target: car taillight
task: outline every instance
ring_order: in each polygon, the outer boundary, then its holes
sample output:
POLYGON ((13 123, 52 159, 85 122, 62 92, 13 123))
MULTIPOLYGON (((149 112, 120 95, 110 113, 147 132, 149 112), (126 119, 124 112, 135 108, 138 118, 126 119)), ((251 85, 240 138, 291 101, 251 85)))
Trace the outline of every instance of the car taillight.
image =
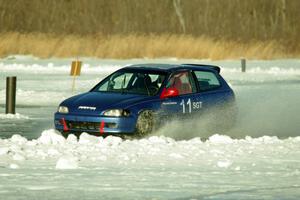
POLYGON ((179 95, 179 93, 178 89, 174 88, 164 88, 160 96, 160 99, 163 99, 171 97, 175 97, 179 95))

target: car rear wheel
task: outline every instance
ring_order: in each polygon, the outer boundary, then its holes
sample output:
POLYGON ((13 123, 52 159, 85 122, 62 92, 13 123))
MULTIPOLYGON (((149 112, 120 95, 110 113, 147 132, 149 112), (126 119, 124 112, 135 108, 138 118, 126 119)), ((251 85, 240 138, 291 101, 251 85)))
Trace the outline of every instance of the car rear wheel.
POLYGON ((153 112, 148 110, 144 110, 146 111, 143 111, 139 114, 136 125, 136 132, 138 136, 144 136, 151 133, 153 129, 154 125, 154 121, 153 112))

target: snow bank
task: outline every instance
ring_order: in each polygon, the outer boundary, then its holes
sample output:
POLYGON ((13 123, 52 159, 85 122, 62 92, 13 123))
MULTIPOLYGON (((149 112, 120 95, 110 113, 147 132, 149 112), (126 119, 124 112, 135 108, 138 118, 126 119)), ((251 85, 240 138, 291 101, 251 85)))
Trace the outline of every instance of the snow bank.
MULTIPOLYGON (((288 67, 283 68, 277 67, 272 67, 268 68, 262 67, 252 67, 247 69, 247 74, 253 74, 278 75, 282 76, 283 75, 299 75, 300 73, 300 69, 288 67)), ((239 73, 241 72, 241 68, 222 68, 222 72, 227 73, 239 73)))
POLYGON ((216 134, 212 136, 210 136, 208 141, 214 144, 230 144, 234 142, 235 141, 228 136, 225 136, 217 134, 216 134))
POLYGON ((0 114, 0 119, 15 119, 13 120, 18 119, 29 119, 29 117, 18 113, 14 114, 0 114))
POLYGON ((251 168, 254 166, 266 167, 264 163, 269 160, 271 163, 275 156, 277 160, 282 158, 296 160, 300 157, 300 137, 290 138, 282 140, 275 137, 266 136, 257 138, 252 138, 248 136, 243 139, 233 139, 224 135, 214 135, 205 141, 201 141, 199 137, 189 140, 175 141, 174 139, 163 136, 150 136, 152 137, 136 140, 123 140, 118 137, 110 136, 105 138, 93 136, 83 132, 78 141, 74 135, 71 135, 66 139, 54 130, 45 130, 37 140, 29 140, 19 135, 14 135, 9 139, 0 139, 0 158, 3 158, 10 168, 20 168, 28 162, 43 162, 47 161, 49 166, 58 169, 75 169, 96 166, 109 165, 111 166, 132 164, 150 166, 160 165, 197 165, 203 168, 218 168, 234 170, 240 170, 244 168, 251 168), (11 163, 18 165, 18 167, 10 167, 11 163), (254 165, 250 160, 256 161, 254 165))
POLYGON ((53 145, 60 144, 64 144, 65 142, 65 138, 56 132, 57 131, 51 130, 46 130, 42 132, 41 136, 37 139, 40 144, 44 144, 46 145, 55 144, 53 145))
MULTIPOLYGON (((50 106, 48 105, 53 105, 57 106, 57 104, 67 98, 67 97, 72 95, 72 94, 64 92, 52 91, 41 91, 27 90, 17 89, 16 94, 16 104, 19 105, 25 105, 34 106, 34 105, 38 106, 45 105, 50 106)), ((0 114, 0 119, 9 119, 13 118, 14 119, 28 119, 28 117, 24 115, 18 114, 14 115, 10 115, 0 114)), ((5 94, 5 90, 0 90, 0 103, 2 102, 4 103, 6 99, 5 94)), ((32 86, 32 88, 33 88, 37 86, 32 86)))
MULTIPOLYGON (((30 63, 26 64, 20 63, 15 63, 9 64, 0 62, 0 72, 11 72, 16 71, 25 73, 44 74, 67 74, 70 72, 71 66, 71 60, 70 62, 62 65, 63 64, 56 64, 51 62, 43 64, 38 64, 30 63)), ((105 64, 98 65, 92 64, 83 64, 82 67, 81 72, 84 74, 102 73, 107 74, 108 72, 115 71, 122 67, 121 65, 105 64)))
POLYGON ((72 156, 64 156, 58 159, 58 160, 56 164, 56 169, 77 169, 78 167, 78 158, 71 155, 72 156))
MULTIPOLYGON (((163 136, 152 136, 142 139, 124 140, 118 137, 109 136, 105 138, 92 136, 85 133, 78 139, 73 135, 69 135, 67 140, 54 130, 44 130, 37 140, 29 140, 19 135, 14 135, 8 139, 0 139, 0 173, 3 190, 10 191, 10 196, 15 196, 15 187, 28 196, 34 196, 38 194, 34 188, 40 188, 39 183, 47 183, 45 187, 54 189, 49 190, 43 189, 41 198, 55 194, 64 199, 69 199, 69 195, 75 193, 75 198, 88 188, 91 199, 106 191, 108 197, 125 198, 124 191, 134 191, 125 194, 126 199, 143 199, 146 195, 157 198, 169 199, 179 195, 184 199, 200 199, 204 196, 212 195, 218 199, 227 199, 221 197, 226 196, 230 199, 246 199, 255 195, 262 197, 261 191, 267 199, 276 192, 286 195, 291 193, 293 197, 298 194, 299 177, 300 137, 293 137, 285 139, 280 139, 276 137, 266 136, 254 138, 248 136, 243 139, 234 139, 224 135, 214 135, 205 141, 201 141, 199 137, 188 140, 177 141, 171 138, 163 136), (270 190, 261 190, 261 188, 270 188, 270 190), (60 190, 67 186, 67 190, 60 190), (286 188, 289 193, 284 193, 286 188), (199 197, 199 193, 205 194, 199 197)), ((88 198, 83 195, 80 199, 88 198)))

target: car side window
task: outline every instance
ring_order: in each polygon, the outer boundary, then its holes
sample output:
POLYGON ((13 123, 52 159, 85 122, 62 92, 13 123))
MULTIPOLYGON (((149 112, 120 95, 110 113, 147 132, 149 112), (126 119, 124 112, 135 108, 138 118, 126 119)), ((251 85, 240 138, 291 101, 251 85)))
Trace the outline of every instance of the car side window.
POLYGON ((181 95, 188 94, 196 92, 196 86, 194 82, 194 80, 190 72, 184 71, 186 72, 180 72, 173 75, 172 76, 169 80, 167 84, 167 88, 176 88, 178 91, 180 96, 181 95))
POLYGON ((194 71, 196 77, 198 82, 198 84, 200 91, 206 91, 216 89, 220 87, 221 85, 218 79, 214 73, 205 71, 194 71))

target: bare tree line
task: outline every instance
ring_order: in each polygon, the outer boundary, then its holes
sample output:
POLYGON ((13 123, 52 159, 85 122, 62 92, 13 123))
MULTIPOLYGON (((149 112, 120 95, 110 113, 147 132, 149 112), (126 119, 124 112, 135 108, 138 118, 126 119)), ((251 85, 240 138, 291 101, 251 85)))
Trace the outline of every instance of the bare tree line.
POLYGON ((231 39, 242 41, 245 40, 261 40, 270 39, 288 41, 300 41, 300 0, 0 0, 0 32, 13 32, 28 33, 32 32, 60 34, 77 34, 81 35, 92 34, 102 34, 106 35, 117 34, 186 34, 196 36, 206 36, 214 38, 231 39))

